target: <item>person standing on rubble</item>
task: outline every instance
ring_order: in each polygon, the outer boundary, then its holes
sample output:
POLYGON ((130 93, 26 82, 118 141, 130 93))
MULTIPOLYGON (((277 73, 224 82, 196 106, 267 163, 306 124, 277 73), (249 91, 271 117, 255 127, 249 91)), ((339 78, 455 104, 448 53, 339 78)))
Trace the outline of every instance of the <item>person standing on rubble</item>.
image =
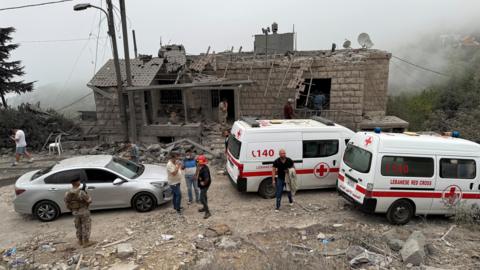
POLYGON ((209 212, 208 201, 207 192, 210 186, 212 179, 211 181, 211 176, 209 168, 207 165, 208 161, 206 157, 204 155, 200 155, 197 159, 198 167, 198 172, 197 177, 200 190, 200 202, 201 202, 203 206, 202 208, 197 211, 201 212, 205 212, 204 219, 208 219, 211 215, 210 210, 209 212))
POLYGON ((289 98, 287 101, 287 102, 284 107, 284 119, 293 119, 295 116, 294 110, 292 105, 293 103, 293 99, 289 98))
MULTIPOLYGON (((279 154, 279 158, 276 159, 273 164, 272 175, 272 184, 276 189, 276 206, 275 211, 278 212, 280 208, 281 204, 282 195, 286 184, 285 182, 286 174, 288 174, 290 168, 294 168, 294 164, 293 160, 287 157, 285 149, 280 149, 279 154)), ((290 205, 291 207, 293 204, 293 200, 292 195, 290 189, 287 193, 290 205)))
POLYGON ((219 123, 223 126, 225 126, 227 124, 228 112, 228 103, 226 98, 223 98, 218 107, 219 113, 218 117, 219 119, 219 123))
POLYGON ((92 199, 84 189, 79 186, 81 186, 80 175, 71 181, 72 187, 69 191, 66 192, 64 199, 67 209, 69 209, 74 217, 74 222, 76 230, 76 234, 78 241, 79 245, 83 247, 87 247, 96 243, 91 241, 90 242, 91 225, 91 221, 89 207, 92 202, 92 199))
POLYGON ((135 143, 131 143, 129 144, 130 156, 130 160, 135 163, 139 163, 139 148, 135 143))
POLYGON ((198 204, 200 202, 198 185, 196 177, 195 177, 197 169, 197 163, 193 154, 191 150, 187 150, 186 155, 183 161, 183 165, 182 167, 184 171, 185 177, 185 181, 187 186, 188 196, 188 204, 191 204, 193 201, 193 199, 192 190, 195 194, 195 200, 198 204))
POLYGON ((168 180, 173 196, 172 200, 174 209, 176 210, 178 214, 181 214, 182 207, 181 206, 181 192, 180 185, 182 181, 182 174, 181 169, 182 165, 180 160, 178 159, 179 155, 175 152, 170 152, 170 158, 166 166, 168 177, 167 175, 168 180))
POLYGON ((16 166, 18 163, 22 155, 28 158, 30 163, 34 161, 31 155, 26 149, 27 145, 24 131, 19 129, 14 129, 12 130, 14 135, 10 136, 10 137, 14 142, 15 140, 16 148, 15 160, 12 165, 12 166, 16 166))

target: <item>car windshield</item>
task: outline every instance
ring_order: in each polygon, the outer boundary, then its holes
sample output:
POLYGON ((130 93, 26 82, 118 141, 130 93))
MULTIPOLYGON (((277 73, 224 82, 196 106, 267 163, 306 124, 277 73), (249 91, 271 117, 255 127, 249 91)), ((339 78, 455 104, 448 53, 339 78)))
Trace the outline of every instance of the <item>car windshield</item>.
POLYGON ((351 168, 362 173, 368 173, 370 169, 372 156, 372 153, 359 147, 349 144, 346 149, 345 152, 343 159, 346 165, 347 165, 351 168))
POLYGON ((43 175, 47 174, 48 173, 52 170, 53 166, 54 165, 50 166, 46 168, 40 170, 35 173, 30 180, 31 181, 32 181, 38 178, 43 175))
POLYGON ((105 167, 123 176, 130 179, 136 178, 142 174, 144 170, 144 166, 140 164, 136 164, 130 161, 116 157, 113 157, 113 158, 105 167))

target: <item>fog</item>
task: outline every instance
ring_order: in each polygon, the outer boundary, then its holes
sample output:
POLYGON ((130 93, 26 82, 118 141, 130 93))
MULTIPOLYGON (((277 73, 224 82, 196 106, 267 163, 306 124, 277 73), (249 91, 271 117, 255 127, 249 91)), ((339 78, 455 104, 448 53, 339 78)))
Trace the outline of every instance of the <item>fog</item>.
MULTIPOLYGON (((164 43, 183 43, 188 53, 193 54, 204 52, 210 45, 216 52, 243 46, 244 51, 253 49, 253 35, 261 32, 261 28, 268 26, 274 21, 279 24, 279 32, 292 31, 293 24, 298 35, 297 50, 329 49, 333 41, 340 47, 346 38, 351 40, 354 47, 358 47, 356 39, 360 32, 369 32, 375 48, 389 51, 396 55, 412 60, 425 59, 420 63, 439 70, 445 67, 440 54, 433 58, 420 51, 421 57, 412 53, 416 47, 423 47, 418 43, 424 35, 465 32, 477 25, 480 0, 350 0, 325 1, 315 0, 298 0, 294 1, 266 0, 259 1, 191 0, 164 1, 152 0, 127 0, 128 28, 136 30, 139 53, 156 55, 159 48, 160 39, 164 43)), ((11 60, 21 60, 25 66, 25 81, 37 81, 36 89, 48 84, 65 89, 66 94, 87 83, 94 73, 111 55, 110 45, 106 37, 106 20, 100 20, 100 11, 93 9, 76 12, 71 8, 75 5, 89 0, 78 0, 52 5, 14 10, 0 11, 0 26, 15 26, 14 41, 21 45, 12 55, 11 60), (63 41, 89 38, 90 40, 63 41)), ((400 75, 415 68, 395 61, 391 66, 391 82, 402 80, 400 75), (399 71, 398 64, 406 71, 399 71)), ((47 0, 28 1, 24 0, 1 0, 0 8, 42 2, 47 0)), ((100 6, 105 5, 104 1, 90 0, 90 3, 100 6)), ((117 11, 117 35, 121 37, 117 11)), ((429 84, 423 81, 416 84, 429 84)), ((123 43, 119 40, 120 50, 123 43)), ((133 45, 130 49, 133 56, 133 45)))

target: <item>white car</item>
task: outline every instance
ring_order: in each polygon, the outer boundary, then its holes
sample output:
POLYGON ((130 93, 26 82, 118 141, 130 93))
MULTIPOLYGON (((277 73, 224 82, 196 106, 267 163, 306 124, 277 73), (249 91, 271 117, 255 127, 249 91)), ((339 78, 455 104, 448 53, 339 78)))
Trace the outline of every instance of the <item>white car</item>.
POLYGON ((29 172, 20 177, 16 182, 15 189, 16 196, 14 200, 14 207, 16 212, 24 214, 31 214, 43 222, 55 220, 62 213, 69 212, 64 202, 65 193, 71 188, 71 180, 80 178, 85 189, 92 198, 91 210, 134 207, 139 212, 149 212, 158 205, 171 200, 171 193, 168 185, 166 167, 158 165, 138 164, 110 155, 95 155, 93 156, 83 156, 66 159, 46 169, 29 172))

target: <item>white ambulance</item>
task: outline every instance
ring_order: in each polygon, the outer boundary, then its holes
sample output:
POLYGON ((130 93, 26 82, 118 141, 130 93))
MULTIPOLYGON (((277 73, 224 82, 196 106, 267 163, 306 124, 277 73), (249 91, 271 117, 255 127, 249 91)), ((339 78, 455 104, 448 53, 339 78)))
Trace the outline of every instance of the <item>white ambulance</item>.
POLYGON ((363 211, 378 213, 386 213, 389 221, 393 224, 406 224, 415 215, 438 214, 446 215, 453 214, 457 206, 470 207, 474 204, 480 202, 480 177, 477 172, 480 161, 480 145, 474 142, 450 136, 421 135, 414 133, 382 133, 378 129, 373 132, 359 132, 350 141, 344 154, 338 177, 337 188, 341 195, 358 205, 363 211))
POLYGON ((258 120, 251 118, 245 118, 234 123, 228 142, 228 151, 227 170, 230 179, 240 192, 257 192, 265 198, 272 198, 275 194, 275 188, 272 184, 272 165, 274 160, 279 157, 279 149, 285 149, 287 156, 292 159, 297 173, 299 189, 311 189, 335 187, 342 155, 348 141, 355 133, 347 128, 320 117, 315 117, 311 119, 274 120, 258 120))

